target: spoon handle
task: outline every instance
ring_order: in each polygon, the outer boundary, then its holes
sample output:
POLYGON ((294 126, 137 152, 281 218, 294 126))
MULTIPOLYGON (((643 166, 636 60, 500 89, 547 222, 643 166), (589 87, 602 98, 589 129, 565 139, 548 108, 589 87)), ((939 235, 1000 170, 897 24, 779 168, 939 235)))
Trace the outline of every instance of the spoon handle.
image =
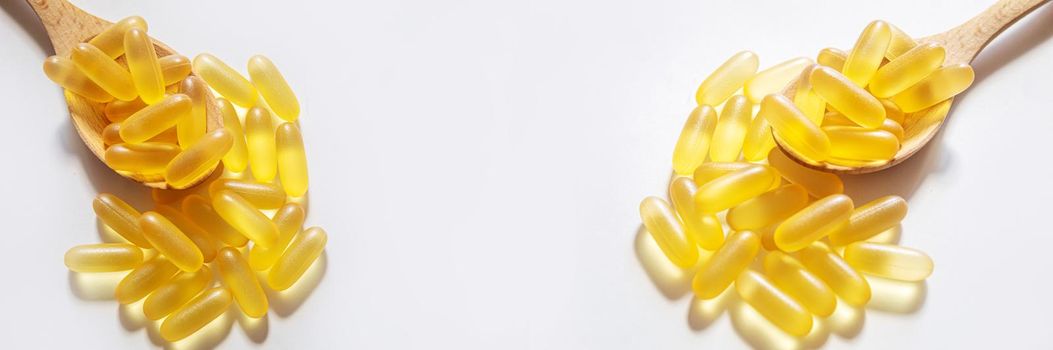
POLYGON ((92 33, 99 33, 111 24, 84 11, 65 0, 26 0, 40 19, 52 43, 57 55, 67 56, 76 44, 90 39, 92 33))
POLYGON ((951 64, 962 63, 967 64, 972 61, 983 48, 994 38, 1015 22, 1040 6, 1048 2, 1050 0, 1000 0, 993 5, 964 23, 943 33, 937 34, 924 39, 922 41, 939 43, 945 47, 947 51, 946 62, 951 64))

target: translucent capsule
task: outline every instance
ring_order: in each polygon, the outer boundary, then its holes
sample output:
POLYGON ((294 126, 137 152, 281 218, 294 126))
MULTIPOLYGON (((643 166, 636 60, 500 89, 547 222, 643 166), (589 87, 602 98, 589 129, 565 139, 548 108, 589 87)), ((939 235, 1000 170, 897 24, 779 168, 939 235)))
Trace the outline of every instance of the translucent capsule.
POLYGON ((691 112, 684 126, 674 149, 673 158, 673 168, 676 173, 682 175, 690 174, 700 165, 704 162, 709 151, 710 143, 718 120, 716 111, 708 105, 700 105, 691 112))
POLYGON ((127 101, 115 100, 109 103, 107 103, 104 109, 104 114, 109 121, 115 123, 121 122, 136 112, 147 106, 148 105, 138 98, 131 101, 127 101))
POLYGON ((890 97, 906 89, 920 81, 936 70, 940 68, 944 61, 945 55, 945 49, 940 45, 933 43, 929 43, 913 48, 881 67, 872 78, 868 89, 875 97, 882 98, 890 97))
POLYGON ((807 270, 794 258, 782 252, 772 251, 764 259, 765 274, 777 288, 783 291, 806 308, 812 313, 822 317, 830 316, 836 307, 836 294, 819 278, 807 270))
POLYGON ((730 235, 724 245, 719 248, 700 268, 693 279, 692 287, 697 298, 707 300, 718 296, 750 265, 760 248, 760 238, 754 233, 747 230, 730 235))
POLYGON ((901 124, 888 117, 879 129, 890 133, 898 140, 902 141, 905 135, 905 131, 901 125, 901 124))
POLYGON ((138 225, 138 221, 140 214, 137 210, 116 196, 108 193, 100 193, 93 201, 92 206, 95 213, 100 220, 106 225, 112 229, 119 235, 130 242, 142 248, 152 248, 151 244, 143 235, 142 231, 138 225))
POLYGON ((742 153, 745 159, 751 162, 756 162, 764 159, 767 155, 769 151, 775 147, 775 142, 772 134, 770 125, 766 119, 762 117, 754 117, 750 125, 743 143, 742 153))
POLYGON ((819 199, 785 220, 777 227, 774 237, 776 245, 779 249, 788 252, 797 251, 826 236, 830 233, 841 228, 847 223, 853 209, 853 202, 847 195, 836 194, 819 199))
POLYGON ((825 133, 796 107, 786 96, 772 94, 764 98, 758 116, 766 119, 787 145, 803 156, 812 161, 819 162, 824 160, 829 156, 830 148, 830 142, 825 133))
POLYGON ((229 131, 233 139, 233 144, 230 150, 223 158, 223 163, 226 169, 239 173, 243 172, 248 167, 247 149, 244 132, 241 122, 232 103, 225 99, 221 98, 215 100, 223 118, 224 127, 229 131))
POLYGON ((75 246, 66 252, 64 258, 64 263, 71 271, 80 272, 109 272, 129 270, 141 264, 143 260, 143 254, 141 249, 135 245, 123 243, 102 243, 98 244, 88 244, 75 246))
POLYGON ((728 173, 750 167, 761 166, 760 164, 756 164, 744 162, 706 162, 698 167, 694 172, 693 175, 694 182, 696 186, 700 186, 728 173))
POLYGON ((861 275, 839 256, 821 243, 815 243, 801 250, 796 256, 801 263, 810 272, 817 276, 839 296, 849 304, 857 306, 866 304, 872 295, 869 284, 861 275))
POLYGON ((231 147, 234 140, 226 129, 220 128, 209 133, 174 158, 165 169, 165 178, 168 184, 175 188, 185 188, 191 185, 196 180, 208 175, 216 166, 231 147))
POLYGON ((166 341, 174 342, 184 338, 194 333, 224 313, 232 302, 231 294, 225 287, 217 287, 202 293, 165 319, 160 328, 160 334, 166 341))
POLYGON ((294 284, 321 254, 327 242, 327 233, 319 227, 311 227, 297 234, 268 273, 268 284, 275 290, 279 291, 286 290, 294 284))
POLYGON ((216 265, 222 282, 229 288, 231 293, 241 309, 248 316, 254 318, 261 318, 267 313, 268 305, 268 300, 255 274, 246 261, 236 249, 228 247, 219 251, 216 261, 216 265))
POLYGON ((887 119, 890 119, 896 122, 900 125, 903 125, 905 118, 904 112, 893 102, 887 99, 882 99, 880 100, 885 110, 887 119))
POLYGON ((104 146, 108 147, 115 144, 119 144, 124 142, 120 137, 119 133, 120 123, 111 123, 104 128, 101 134, 104 146))
POLYGON ((844 63, 847 58, 848 54, 843 51, 836 48, 823 48, 818 54, 816 60, 818 64, 828 67, 838 71, 842 70, 844 63))
POLYGON ((920 281, 929 277, 933 271, 934 265, 930 257, 921 251, 892 244, 865 242, 856 242, 845 247, 844 258, 847 263, 861 272, 890 279, 905 281, 920 281))
POLYGON ((715 215, 700 212, 695 205, 694 200, 697 188, 693 180, 686 177, 676 177, 670 184, 669 193, 673 206, 680 218, 686 235, 700 247, 710 251, 715 250, 723 244, 724 236, 722 225, 715 215))
POLYGON ((215 211, 229 224, 258 245, 270 247, 277 241, 278 231, 274 223, 242 197, 228 190, 222 190, 213 194, 212 203, 215 211))
POLYGON ((714 106, 721 103, 732 95, 748 81, 757 71, 759 64, 759 59, 755 53, 748 51, 744 51, 738 53, 731 57, 705 79, 696 92, 696 100, 699 105, 709 105, 714 106))
POLYGON ((87 43, 80 43, 75 46, 71 54, 71 59, 79 70, 110 95, 118 99, 128 101, 135 99, 138 95, 129 72, 123 67, 97 48, 87 43))
POLYGON ((294 203, 287 203, 277 210, 272 219, 279 231, 279 236, 274 246, 270 248, 266 248, 261 246, 255 246, 250 250, 248 259, 249 263, 253 270, 262 271, 271 268, 286 249, 293 238, 301 231, 304 220, 305 213, 301 205, 294 203))
POLYGON ((932 73, 923 80, 892 97, 892 101, 901 108, 904 113, 916 112, 935 105, 954 96, 968 88, 973 83, 974 73, 970 65, 960 64, 944 66, 932 73))
POLYGON ((191 99, 191 111, 183 116, 177 123, 177 131, 180 145, 184 150, 190 147, 206 133, 207 111, 206 105, 208 96, 211 92, 203 80, 195 76, 189 76, 180 83, 180 91, 191 99))
POLYGON ((779 150, 772 150, 768 156, 769 165, 775 168, 781 176, 790 182, 803 186, 813 197, 820 198, 834 194, 843 193, 844 186, 842 180, 835 174, 828 173, 808 168, 801 165, 788 158, 779 150))
POLYGON ((831 140, 831 156, 835 158, 864 161, 883 161, 892 159, 898 151, 900 147, 899 139, 892 133, 882 130, 876 130, 850 126, 831 126, 822 128, 831 140))
POLYGON ((302 137, 299 129, 296 125, 287 122, 278 126, 276 134, 277 165, 282 187, 289 196, 296 197, 302 196, 307 192, 308 186, 308 170, 302 137))
POLYGON ((270 114, 266 109, 259 107, 250 108, 245 117, 245 134, 247 140, 248 156, 251 172, 256 180, 262 182, 272 182, 277 172, 277 162, 275 134, 270 114))
POLYGON ((767 319, 784 331, 793 336, 802 337, 810 332, 812 325, 812 315, 802 305, 774 285, 762 275, 753 271, 744 271, 738 278, 735 284, 735 288, 739 296, 767 319))
POLYGON ((808 194, 802 186, 795 184, 790 184, 770 191, 730 209, 726 215, 726 219, 730 227, 735 230, 753 230, 763 228, 781 221, 789 217, 808 204, 808 194))
POLYGON ((247 108, 253 106, 259 97, 256 88, 244 77, 235 70, 214 56, 208 53, 196 56, 192 64, 194 72, 208 83, 209 86, 221 95, 236 104, 247 108))
POLYGON ((798 78, 793 100, 796 107, 804 113, 815 125, 821 125, 826 106, 826 101, 813 90, 809 79, 811 72, 820 66, 813 64, 802 70, 798 78))
POLYGON ((283 76, 273 62, 266 57, 261 55, 251 56, 248 62, 248 72, 252 82, 259 91, 270 108, 278 117, 290 122, 296 121, 300 112, 300 107, 297 98, 283 76))
POLYGON ((640 213, 644 226, 669 260, 678 266, 685 268, 693 266, 697 262, 698 254, 696 244, 691 237, 686 235, 670 205, 662 199, 652 196, 644 199, 640 206, 640 213))
POLYGON ((824 67, 813 70, 809 79, 813 89, 832 107, 851 120, 862 126, 869 128, 878 128, 886 117, 884 107, 881 102, 868 92, 850 81, 843 75, 832 69, 824 67))
POLYGON ((114 170, 125 171, 140 173, 159 173, 164 170, 165 166, 180 152, 179 146, 171 143, 147 142, 146 143, 134 144, 121 143, 108 147, 104 154, 104 160, 107 165, 114 170))
POLYGON ((799 57, 778 64, 757 73, 744 84, 743 90, 745 95, 752 103, 759 103, 765 96, 775 93, 780 93, 793 79, 797 77, 804 68, 813 63, 811 59, 803 57, 799 57))
POLYGON ((278 208, 286 203, 286 195, 280 186, 272 183, 264 183, 246 180, 226 179, 220 179, 213 182, 209 187, 209 193, 214 197, 219 191, 228 190, 238 195, 250 203, 255 207, 261 209, 273 209, 278 208))
POLYGON ((906 215, 908 209, 906 201, 900 196, 885 196, 872 201, 855 209, 850 216, 848 224, 843 228, 830 234, 829 238, 832 245, 841 246, 851 243, 865 240, 898 225, 906 215))
POLYGON ((45 61, 43 67, 45 73, 48 78, 63 88, 91 101, 103 103, 113 100, 113 96, 108 93, 78 69, 70 59, 58 56, 50 56, 45 61))
POLYGON ((204 262, 210 262, 216 257, 216 252, 225 245, 221 242, 195 223, 185 214, 176 208, 164 204, 155 206, 155 211, 163 216, 178 228, 182 233, 186 235, 200 251, 204 262))
POLYGON ((193 194, 185 197, 182 201, 181 209, 192 221, 211 235, 217 238, 228 245, 236 247, 241 247, 247 244, 248 239, 232 227, 217 214, 212 207, 208 199, 200 195, 193 194))
POLYGON ((906 33, 894 25, 889 24, 890 32, 890 42, 884 56, 889 60, 894 60, 908 51, 916 47, 917 43, 906 33))
POLYGON ((752 117, 752 105, 746 97, 740 95, 736 95, 726 102, 714 129, 709 150, 710 161, 723 162, 729 162, 738 160, 752 117))
POLYGON ((139 218, 139 224, 143 231, 144 235, 157 250, 183 271, 196 271, 201 267, 204 261, 201 251, 197 247, 183 232, 170 221, 159 213, 153 212, 146 212, 139 218))
POLYGON ((163 82, 165 86, 176 84, 181 81, 189 75, 191 71, 191 64, 188 58, 184 56, 176 54, 172 54, 158 59, 159 64, 162 72, 163 82))
POLYGON ((135 28, 140 30, 146 32, 148 28, 146 21, 140 16, 130 16, 121 20, 104 30, 87 42, 103 51, 111 60, 117 58, 125 53, 125 47, 124 43, 126 32, 130 29, 135 28))
POLYGON ((854 47, 847 57, 841 72, 858 87, 865 87, 878 69, 884 58, 891 39, 891 30, 886 22, 878 20, 870 23, 860 35, 854 47))
POLYGON ((160 287, 146 298, 143 305, 143 311, 146 317, 151 320, 159 320, 170 314, 188 302, 212 284, 212 274, 210 269, 206 266, 202 266, 202 268, 194 272, 182 272, 172 279, 160 287))
POLYGON ((121 138, 129 143, 139 143, 144 142, 172 127, 182 118, 190 112, 192 107, 190 98, 182 93, 168 96, 158 103, 147 106, 136 112, 122 122, 120 133, 121 138))
POLYGON ((716 213, 735 206, 749 199, 756 197, 769 190, 778 178, 778 174, 770 167, 758 165, 731 172, 699 186, 695 199, 696 207, 703 213, 716 213))
POLYGON ((148 104, 152 104, 161 100, 165 94, 165 86, 161 68, 152 41, 147 35, 145 30, 137 28, 131 28, 124 35, 125 57, 136 90, 141 99, 148 104))
POLYGON ((121 280, 115 290, 115 298, 121 304, 130 304, 143 298, 172 278, 180 269, 169 261, 164 255, 158 255, 153 258, 145 262, 134 269, 121 280))

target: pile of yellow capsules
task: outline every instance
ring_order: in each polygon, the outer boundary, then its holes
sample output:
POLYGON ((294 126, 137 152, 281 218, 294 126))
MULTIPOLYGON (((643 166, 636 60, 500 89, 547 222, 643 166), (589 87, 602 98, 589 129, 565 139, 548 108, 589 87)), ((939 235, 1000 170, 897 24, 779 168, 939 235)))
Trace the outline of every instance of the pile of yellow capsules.
POLYGON ((82 273, 130 271, 116 287, 115 299, 123 305, 143 300, 142 311, 149 320, 161 321, 160 334, 166 341, 176 341, 191 335, 224 313, 233 301, 252 319, 265 316, 269 308, 264 288, 280 291, 291 288, 322 253, 327 241, 326 231, 317 227, 302 229, 306 213, 302 205, 308 185, 306 160, 302 139, 296 123, 299 113, 299 101, 273 63, 263 56, 253 56, 247 65, 251 81, 210 54, 201 54, 192 62, 179 55, 157 58, 143 18, 134 16, 122 20, 72 51, 71 58, 51 56, 44 65, 46 75, 71 93, 105 105, 104 113, 111 122, 105 129, 105 162, 116 171, 161 175, 172 190, 154 189, 155 208, 143 213, 112 194, 100 193, 93 202, 94 211, 102 222, 128 242, 89 244, 72 247, 64 256, 67 268, 82 273), (224 98, 215 99, 223 118, 223 127, 206 133, 206 102, 213 98, 212 88, 224 98), (221 161, 229 172, 207 176, 221 161), (234 104, 246 109, 244 127, 234 104), (242 173, 251 166, 252 180, 244 179, 242 173), (272 112, 285 121, 276 127, 272 112))
POLYGON ((898 149, 903 130, 917 116, 935 108, 946 108, 946 101, 972 84, 972 69, 966 65, 941 66, 945 49, 935 44, 917 44, 901 31, 882 21, 874 21, 864 31, 849 54, 824 48, 815 66, 809 58, 793 59, 757 73, 758 59, 752 52, 739 52, 704 80, 696 95, 699 105, 690 115, 676 145, 673 157, 674 176, 669 187, 670 203, 655 196, 644 199, 640 207, 642 222, 669 261, 686 270, 697 265, 701 249, 713 252, 698 268, 691 285, 697 299, 715 299, 733 284, 739 297, 779 328, 794 336, 804 336, 812 330, 813 316, 826 317, 833 313, 839 298, 850 305, 861 306, 870 301, 871 293, 866 274, 900 281, 922 281, 932 273, 933 262, 924 252, 892 244, 867 241, 885 231, 897 227, 908 211, 905 200, 897 196, 882 197, 857 207, 843 192, 843 183, 837 175, 806 168, 776 149, 773 133, 811 161, 844 164, 890 160, 898 149), (799 76, 793 101, 780 93, 799 76), (754 104, 761 105, 754 118, 754 104), (717 107, 723 104, 718 118, 717 107))

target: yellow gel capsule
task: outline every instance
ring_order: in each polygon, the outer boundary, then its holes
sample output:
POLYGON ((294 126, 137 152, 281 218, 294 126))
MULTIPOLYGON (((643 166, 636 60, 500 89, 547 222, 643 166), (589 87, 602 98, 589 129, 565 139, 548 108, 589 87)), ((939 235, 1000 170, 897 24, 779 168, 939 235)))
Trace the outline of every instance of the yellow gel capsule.
POLYGON ((839 256, 821 243, 814 243, 797 253, 797 258, 807 269, 821 280, 850 305, 860 306, 866 304, 870 300, 871 292, 868 282, 852 267, 839 256))
POLYGON ((135 245, 123 243, 102 243, 100 244, 88 244, 75 246, 67 251, 64 256, 64 263, 71 271, 80 272, 109 272, 129 270, 135 268, 143 262, 143 254, 141 249, 135 245))
POLYGON ((207 175, 217 165, 228 150, 232 147, 233 140, 227 129, 220 128, 209 133, 174 158, 165 169, 165 178, 169 185, 175 188, 185 188, 192 184, 195 180, 207 175))
POLYGON ((818 200, 788 218, 777 227, 774 237, 776 245, 779 249, 788 252, 798 251, 808 246, 812 243, 826 236, 830 233, 841 228, 846 224, 853 210, 853 202, 847 195, 835 194, 818 200))
POLYGON ((844 253, 844 258, 847 263, 861 272, 885 278, 904 281, 921 281, 929 277, 933 271, 934 265, 930 257, 921 251, 892 244, 865 242, 857 242, 846 246, 844 253))
POLYGON ((269 107, 278 117, 290 122, 296 121, 300 112, 300 107, 297 98, 283 76, 273 62, 266 57, 261 55, 255 55, 250 58, 248 62, 248 72, 253 84, 257 88, 269 107))
POLYGON ((256 180, 262 182, 271 182, 275 177, 277 170, 277 162, 275 134, 270 114, 266 109, 259 107, 250 108, 245 117, 245 134, 247 140, 248 156, 251 172, 256 180))
POLYGON ((888 117, 879 129, 891 133, 898 140, 902 141, 905 135, 905 131, 901 125, 901 124, 888 117))
POLYGON ((906 215, 908 208, 906 201, 900 196, 885 196, 872 201, 855 209, 850 216, 848 224, 840 230, 833 232, 829 235, 830 243, 836 246, 843 246, 851 243, 868 239, 899 224, 906 215))
POLYGON ((785 96, 772 94, 764 98, 758 116, 765 118, 772 127, 791 148, 810 160, 818 162, 828 158, 830 150, 830 142, 826 135, 785 96))
POLYGON ((115 298, 121 304, 130 304, 143 298, 172 278, 180 269, 169 261, 164 255, 158 255, 140 265, 127 274, 119 283, 115 290, 115 298))
POLYGON ((164 170, 165 166, 180 152, 179 146, 175 144, 165 143, 145 142, 147 143, 131 144, 124 143, 113 145, 107 148, 104 154, 104 160, 107 165, 114 170, 135 172, 140 173, 159 173, 164 170))
POLYGON ((158 103, 144 107, 130 116, 122 122, 120 133, 121 138, 129 143, 139 143, 144 142, 155 136, 176 125, 178 121, 190 112, 192 107, 190 98, 182 93, 168 96, 158 103))
POLYGON ((157 212, 146 212, 139 218, 139 224, 143 231, 144 235, 158 251, 183 271, 197 271, 202 265, 204 260, 200 250, 182 231, 166 218, 157 212))
POLYGON ((974 73, 970 65, 958 64, 943 67, 937 70, 921 81, 892 97, 892 101, 901 108, 904 113, 913 113, 935 105, 954 96, 968 88, 974 80, 974 73))
POLYGON ((181 206, 182 210, 192 222, 196 224, 210 234, 228 245, 236 247, 241 247, 247 244, 248 239, 232 227, 215 212, 207 198, 200 195, 193 194, 183 198, 181 206))
POLYGON ((742 149, 744 158, 748 161, 755 162, 763 160, 767 155, 769 151, 773 149, 776 145, 772 134, 770 125, 766 119, 758 116, 753 118, 744 140, 742 149))
POLYGON ((933 43, 928 43, 914 48, 881 67, 872 78, 868 89, 875 97, 884 98, 893 96, 919 82, 936 70, 943 64, 945 56, 945 49, 940 45, 933 43))
POLYGON ((272 183, 264 183, 246 180, 226 179, 220 179, 213 182, 209 187, 209 191, 210 195, 214 196, 219 192, 223 190, 228 190, 238 195, 259 209, 273 209, 281 207, 286 201, 286 195, 280 186, 272 183))
POLYGON ((821 125, 827 102, 812 89, 809 78, 812 71, 818 68, 818 65, 812 64, 801 71, 794 94, 794 103, 814 124, 821 125))
POLYGON ((744 162, 706 162, 700 166, 694 171, 693 176, 694 182, 696 186, 704 185, 712 180, 731 172, 750 167, 760 166, 762 165, 744 162))
POLYGON ((123 67, 97 48, 87 43, 80 43, 75 46, 71 54, 71 59, 79 70, 110 95, 118 99, 128 101, 135 99, 138 95, 130 73, 123 67))
POLYGON ((735 206, 745 201, 767 192, 778 178, 778 174, 770 167, 759 165, 734 171, 712 180, 699 187, 695 199, 696 208, 704 213, 716 213, 735 206))
POLYGON ((719 248, 700 268, 693 279, 692 288, 697 298, 707 300, 717 297, 750 265, 760 248, 760 238, 754 233, 747 230, 730 235, 724 245, 719 248))
POLYGON ((221 95, 237 105, 248 108, 254 105, 259 97, 256 88, 245 78, 235 70, 214 56, 206 53, 207 54, 199 54, 193 61, 192 67, 194 72, 208 83, 209 86, 221 95))
POLYGON ((294 203, 287 203, 277 210, 272 219, 279 231, 279 236, 274 246, 270 248, 266 248, 261 246, 255 246, 250 250, 248 259, 250 266, 253 270, 262 271, 271 268, 286 249, 293 238, 301 231, 304 220, 305 213, 301 205, 294 203))
POLYGON ((746 97, 740 95, 736 95, 726 102, 714 129, 709 150, 710 161, 729 162, 738 160, 752 116, 752 105, 746 97))
POLYGON ((743 90, 745 95, 752 103, 759 103, 765 96, 775 93, 779 93, 795 78, 799 75, 802 70, 813 63, 811 59, 803 57, 799 57, 778 64, 757 73, 744 84, 743 90))
POLYGON ((870 23, 861 34, 852 50, 848 55, 841 70, 848 79, 859 87, 865 87, 878 69, 884 58, 891 39, 891 30, 886 22, 878 20, 870 23))
POLYGON ((835 158, 865 161, 883 161, 892 159, 898 151, 900 147, 899 139, 892 133, 882 130, 875 130, 850 126, 831 126, 822 128, 831 140, 831 156, 835 158))
POLYGON ((248 152, 243 128, 240 120, 232 103, 225 99, 220 98, 216 101, 223 118, 224 126, 230 133, 233 139, 233 144, 230 150, 224 157, 222 161, 226 169, 239 173, 243 172, 248 167, 248 152))
POLYGON ((120 123, 112 123, 103 128, 102 134, 102 138, 104 146, 108 147, 112 145, 124 143, 120 137, 119 133, 120 123))
POLYGON ((816 60, 818 64, 828 67, 838 71, 842 70, 844 63, 847 58, 848 54, 843 51, 836 48, 823 48, 818 54, 816 60))
MULTIPOLYGON (((858 124, 848 119, 839 113, 831 111, 825 114, 822 126, 825 132, 827 127, 848 127, 861 128, 858 124)), ((882 130, 893 134, 897 140, 902 140, 904 136, 905 132, 902 126, 897 122, 891 118, 887 118, 877 130, 882 130)), ((872 129, 867 129, 863 128, 863 130, 870 130, 872 129)))
POLYGON ((788 158, 781 151, 776 149, 771 151, 768 156, 769 165, 775 168, 781 176, 790 182, 803 186, 813 197, 820 198, 839 193, 843 193, 844 188, 842 180, 837 175, 816 170, 805 167, 788 158))
POLYGON ((128 30, 134 28, 146 32, 148 28, 146 21, 141 16, 131 16, 120 20, 91 39, 88 43, 98 48, 107 55, 110 59, 114 59, 124 54, 125 50, 124 40, 128 30))
POLYGON ((275 290, 279 291, 286 290, 294 284, 321 254, 327 242, 327 233, 319 227, 311 227, 296 235, 268 273, 268 284, 275 290))
POLYGON ((151 244, 143 235, 142 231, 138 225, 138 221, 140 214, 137 210, 116 196, 108 193, 100 193, 93 201, 92 206, 95 213, 100 220, 106 225, 112 229, 119 235, 130 242, 142 248, 152 248, 151 244))
POLYGON ((103 103, 113 100, 113 97, 78 69, 70 59, 58 56, 50 56, 45 61, 43 68, 45 73, 48 78, 63 88, 91 101, 103 103))
POLYGON ((232 297, 229 291, 223 287, 217 287, 202 293, 166 318, 160 328, 160 334, 166 341, 173 342, 183 339, 199 330, 225 312, 232 302, 232 297))
POLYGON ((125 57, 136 90, 141 99, 148 104, 152 104, 161 100, 165 94, 165 86, 161 68, 152 42, 144 30, 137 28, 131 28, 124 35, 125 57))
POLYGON ((831 316, 836 307, 836 294, 820 279, 808 271, 794 258, 782 252, 772 251, 764 259, 765 274, 777 288, 783 291, 806 308, 810 312, 821 317, 831 316))
POLYGON ((678 266, 685 268, 693 266, 697 262, 698 254, 696 244, 691 237, 686 235, 670 205, 662 199, 652 196, 644 199, 639 208, 642 221, 647 230, 669 260, 678 266))
POLYGON ((138 98, 131 101, 127 101, 115 100, 106 104, 104 110, 104 114, 108 120, 114 123, 118 123, 123 121, 136 112, 147 106, 148 105, 138 98))
POLYGON ((808 194, 802 186, 795 184, 790 184, 770 191, 730 209, 725 217, 731 228, 739 231, 760 229, 784 220, 806 206, 808 202, 808 194))
POLYGON ((259 245, 270 248, 276 242, 278 235, 278 230, 274 223, 242 197, 228 190, 222 190, 212 195, 212 203, 215 211, 228 223, 243 235, 259 245))
POLYGON ((880 100, 885 110, 887 119, 891 119, 900 125, 903 125, 905 118, 904 112, 893 102, 887 99, 882 99, 880 100))
POLYGON ((890 42, 884 56, 889 60, 894 60, 910 50, 916 47, 917 43, 906 33, 894 25, 889 24, 890 32, 890 42))
POLYGON ((756 73, 759 65, 759 59, 755 53, 748 51, 743 51, 732 56, 706 78, 699 87, 696 93, 696 100, 699 105, 707 105, 714 106, 723 102, 736 92, 740 88, 756 73))
POLYGON ((202 266, 202 268, 194 272, 183 272, 178 275, 160 287, 146 298, 143 305, 143 311, 148 320, 158 320, 170 314, 184 305, 212 284, 212 274, 210 269, 206 266, 202 266))
POLYGON ((188 76, 191 71, 191 64, 188 58, 184 56, 176 54, 172 54, 158 59, 162 74, 163 80, 163 84, 166 86, 175 84, 181 81, 188 76))
POLYGON ((710 143, 718 120, 715 110, 708 105, 700 105, 691 112, 684 126, 674 149, 673 158, 673 168, 676 173, 682 175, 690 174, 700 165, 704 162, 709 151, 710 143))
POLYGON ((195 76, 189 76, 180 83, 180 91, 191 99, 191 112, 183 116, 177 123, 177 132, 180 146, 185 150, 190 147, 206 133, 206 124, 207 120, 206 109, 207 97, 211 92, 203 80, 195 76))
POLYGON ((277 166, 281 181, 281 184, 288 196, 297 197, 303 196, 308 190, 308 172, 303 142, 299 128, 294 124, 287 122, 278 126, 276 133, 277 166))
POLYGON ((267 313, 268 305, 268 300, 255 274, 246 261, 236 249, 228 247, 219 251, 216 261, 216 264, 221 280, 228 288, 241 309, 248 316, 254 318, 261 318, 267 313))
POLYGON ((843 75, 832 69, 825 67, 821 67, 814 70, 809 78, 813 89, 831 106, 846 117, 860 125, 869 128, 878 128, 886 118, 885 109, 881 102, 868 92, 850 81, 843 75))
POLYGON ((167 205, 157 205, 154 210, 167 219, 179 229, 198 249, 201 252, 204 262, 210 262, 216 257, 216 252, 224 246, 222 242, 215 238, 198 225, 191 220, 187 215, 175 208, 167 205))
POLYGON ((736 279, 735 288, 739 296, 772 323, 792 336, 802 337, 808 334, 812 327, 812 315, 799 303, 759 273, 752 271, 745 271, 736 279))
POLYGON ((693 180, 686 177, 677 177, 670 183, 669 194, 673 206, 680 218, 686 235, 700 247, 710 251, 715 250, 723 244, 724 236, 722 225, 715 215, 702 213, 695 207, 694 197, 697 192, 697 188, 693 180))

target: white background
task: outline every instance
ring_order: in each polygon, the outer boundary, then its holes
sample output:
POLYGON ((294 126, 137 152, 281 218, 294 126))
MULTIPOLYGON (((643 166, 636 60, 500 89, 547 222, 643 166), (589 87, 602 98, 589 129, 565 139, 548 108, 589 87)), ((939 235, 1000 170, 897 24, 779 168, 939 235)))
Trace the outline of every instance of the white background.
MULTIPOLYGON (((150 33, 187 55, 208 51, 240 68, 251 54, 265 53, 277 63, 300 97, 312 181, 308 224, 324 226, 330 235, 325 264, 317 265, 308 287, 278 303, 265 322, 248 322, 229 315, 207 334, 171 347, 275 348, 682 349, 742 348, 750 346, 858 348, 1053 348, 1048 316, 1053 307, 1053 285, 1049 278, 1051 169, 1049 157, 1053 69, 1053 8, 1041 9, 997 40, 974 62, 978 79, 953 110, 946 129, 926 150, 891 171, 845 180, 858 204, 886 193, 907 197, 912 210, 904 222, 901 243, 929 252, 938 265, 925 286, 875 285, 875 303, 863 310, 840 309, 840 322, 823 322, 816 334, 801 343, 785 338, 732 297, 698 304, 661 260, 648 236, 640 236, 637 205, 644 196, 664 194, 672 149, 699 82, 728 56, 742 49, 754 49, 765 66, 831 46, 847 48, 870 19, 885 19, 918 36, 948 29, 984 9, 991 0, 969 1, 489 1, 403 1, 290 2, 286 1, 77 1, 88 11, 111 20, 138 13, 150 22, 150 33)), ((115 192, 146 210, 148 192, 110 172, 82 146, 71 126, 59 91, 39 69, 51 48, 27 6, 20 0, 0 0, 0 97, 4 103, 0 184, 3 242, 0 257, 0 337, 8 348, 138 348, 163 345, 152 329, 106 298, 112 290, 95 290, 63 267, 62 255, 71 245, 101 240, 89 202, 100 191, 115 192)))

